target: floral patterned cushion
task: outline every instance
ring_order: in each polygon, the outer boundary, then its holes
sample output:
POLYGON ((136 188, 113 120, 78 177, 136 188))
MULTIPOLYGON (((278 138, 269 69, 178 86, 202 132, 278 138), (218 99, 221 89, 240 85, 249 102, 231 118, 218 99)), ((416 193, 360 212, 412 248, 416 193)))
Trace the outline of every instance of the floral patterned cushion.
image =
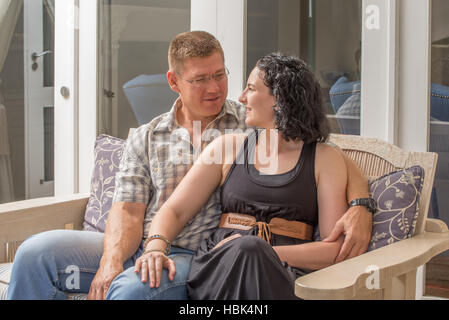
POLYGON ((96 141, 94 151, 95 166, 91 181, 91 192, 85 214, 83 229, 87 231, 92 231, 104 233, 107 219, 112 203, 115 187, 115 176, 118 171, 125 144, 125 140, 106 135, 100 135, 96 141))
POLYGON ((377 210, 373 217, 373 226, 371 242, 368 251, 371 251, 392 243, 412 237, 415 229, 418 215, 418 204, 424 180, 424 169, 419 166, 415 166, 409 168, 390 173, 370 183, 370 190, 371 196, 377 201, 377 210))

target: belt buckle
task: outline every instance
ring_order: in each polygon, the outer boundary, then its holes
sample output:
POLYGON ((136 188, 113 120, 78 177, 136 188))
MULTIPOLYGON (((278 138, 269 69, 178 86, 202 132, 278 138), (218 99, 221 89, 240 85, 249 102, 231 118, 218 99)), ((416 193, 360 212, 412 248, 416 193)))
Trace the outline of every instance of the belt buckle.
POLYGON ((226 219, 225 224, 230 227, 232 228, 244 230, 249 230, 255 225, 256 221, 254 217, 246 216, 239 214, 228 213, 226 219))

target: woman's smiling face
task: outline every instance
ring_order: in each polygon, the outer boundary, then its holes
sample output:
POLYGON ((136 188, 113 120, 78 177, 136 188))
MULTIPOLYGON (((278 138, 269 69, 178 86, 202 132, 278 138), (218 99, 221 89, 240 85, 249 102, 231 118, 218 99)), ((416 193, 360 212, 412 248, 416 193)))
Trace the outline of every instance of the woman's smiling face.
POLYGON ((275 127, 274 120, 274 113, 273 108, 276 104, 275 98, 271 93, 269 88, 264 84, 263 79, 264 73, 256 67, 252 71, 248 79, 247 85, 240 97, 239 101, 246 106, 246 124, 252 127, 267 128, 267 129, 275 127))

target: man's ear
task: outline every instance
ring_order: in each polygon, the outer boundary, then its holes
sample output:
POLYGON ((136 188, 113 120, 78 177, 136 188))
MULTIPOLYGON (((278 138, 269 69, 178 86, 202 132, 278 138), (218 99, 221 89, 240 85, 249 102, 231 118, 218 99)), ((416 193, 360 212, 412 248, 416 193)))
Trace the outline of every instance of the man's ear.
POLYGON ((169 87, 170 85, 171 90, 177 93, 180 93, 180 91, 178 87, 178 80, 174 71, 170 70, 167 72, 167 76, 169 87))

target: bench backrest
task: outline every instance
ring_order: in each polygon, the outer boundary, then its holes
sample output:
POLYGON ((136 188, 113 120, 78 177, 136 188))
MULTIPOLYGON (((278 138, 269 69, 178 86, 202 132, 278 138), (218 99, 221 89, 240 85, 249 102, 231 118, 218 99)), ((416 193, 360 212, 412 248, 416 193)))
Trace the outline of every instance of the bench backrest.
POLYGON ((424 169, 425 174, 423 187, 419 201, 419 211, 417 223, 415 230, 415 235, 423 232, 425 227, 434 180, 436 167, 438 156, 436 153, 426 152, 418 152, 406 151, 394 145, 378 139, 356 136, 332 134, 329 140, 340 147, 346 154, 358 164, 364 174, 370 178, 377 178, 394 171, 407 168, 418 165, 424 169))

